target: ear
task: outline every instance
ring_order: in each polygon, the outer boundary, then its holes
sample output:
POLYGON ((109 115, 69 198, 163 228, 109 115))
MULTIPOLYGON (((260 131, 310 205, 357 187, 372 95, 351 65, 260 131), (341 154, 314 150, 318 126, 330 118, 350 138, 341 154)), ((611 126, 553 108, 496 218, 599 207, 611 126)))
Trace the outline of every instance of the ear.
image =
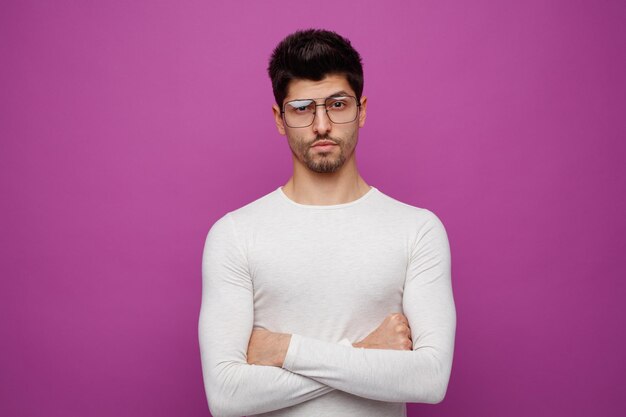
POLYGON ((279 134, 284 135, 286 134, 283 120, 280 108, 276 103, 272 107, 273 114, 275 119, 276 126, 279 133, 279 134))
POLYGON ((361 105, 359 115, 359 128, 363 127, 365 122, 366 117, 367 103, 367 97, 363 96, 362 96, 360 101, 361 105))

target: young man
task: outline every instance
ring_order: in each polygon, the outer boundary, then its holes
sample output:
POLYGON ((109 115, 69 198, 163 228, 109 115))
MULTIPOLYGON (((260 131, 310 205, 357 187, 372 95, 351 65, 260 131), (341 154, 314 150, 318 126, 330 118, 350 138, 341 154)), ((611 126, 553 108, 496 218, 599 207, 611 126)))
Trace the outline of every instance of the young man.
POLYGON ((199 334, 204 382, 211 414, 216 417, 262 414, 269 416, 406 416, 406 402, 439 403, 445 395, 452 365, 456 316, 451 285, 449 244, 443 225, 432 212, 399 202, 368 185, 358 173, 355 156, 359 128, 365 124, 367 99, 362 96, 363 82, 361 59, 348 40, 330 31, 306 30, 289 35, 274 49, 269 68, 276 100, 273 110, 278 132, 286 136, 293 155, 293 175, 285 185, 218 220, 208 233, 202 263, 203 284, 199 334))

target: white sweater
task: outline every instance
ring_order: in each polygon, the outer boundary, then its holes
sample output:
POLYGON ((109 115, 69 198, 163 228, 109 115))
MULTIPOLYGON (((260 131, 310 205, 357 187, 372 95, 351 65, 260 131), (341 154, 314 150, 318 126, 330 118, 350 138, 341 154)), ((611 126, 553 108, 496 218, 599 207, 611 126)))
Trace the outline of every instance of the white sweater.
POLYGON ((456 315, 451 284, 449 246, 444 226, 432 212, 402 203, 372 187, 363 197, 349 203, 323 206, 299 204, 288 198, 280 188, 241 208, 226 214, 211 227, 205 243, 202 264, 202 302, 199 320, 199 337, 204 383, 210 411, 214 417, 254 415, 277 416, 406 416, 406 402, 436 403, 443 400, 451 371, 456 323, 456 315), (400 311, 408 317, 414 348, 410 351, 353 348, 350 344, 361 340, 381 324, 386 316, 400 311), (253 326, 292 335, 283 368, 247 364, 247 347, 253 326))

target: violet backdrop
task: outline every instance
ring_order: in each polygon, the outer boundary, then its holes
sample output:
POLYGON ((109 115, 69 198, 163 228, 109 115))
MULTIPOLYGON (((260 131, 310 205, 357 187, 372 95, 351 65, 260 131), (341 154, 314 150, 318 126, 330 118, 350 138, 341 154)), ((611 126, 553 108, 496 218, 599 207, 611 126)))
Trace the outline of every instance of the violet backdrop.
POLYGON ((322 27, 343 33, 363 55, 369 118, 360 135, 357 158, 364 180, 396 199, 434 211, 446 226, 451 245, 453 281, 458 320, 454 365, 446 398, 440 405, 410 404, 409 416, 611 416, 623 413, 626 366, 624 362, 626 218, 626 3, 622 1, 454 1, 376 2, 358 1, 297 3, 282 1, 3 1, 0 7, 0 210, 0 332, 0 416, 209 416, 202 381, 197 335, 203 242, 210 227, 221 216, 275 189, 289 178, 292 160, 285 139, 276 133, 271 114, 272 94, 265 67, 272 48, 287 34, 299 28, 322 27))

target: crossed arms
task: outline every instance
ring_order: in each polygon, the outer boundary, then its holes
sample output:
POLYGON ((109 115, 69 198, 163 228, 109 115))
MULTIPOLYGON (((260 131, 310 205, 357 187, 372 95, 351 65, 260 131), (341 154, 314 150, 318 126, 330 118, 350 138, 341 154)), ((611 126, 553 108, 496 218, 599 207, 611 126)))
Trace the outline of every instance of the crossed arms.
POLYGON ((215 223, 208 234, 203 255, 202 272, 203 276, 202 301, 199 322, 199 337, 204 383, 211 414, 217 417, 239 416, 267 412, 291 406, 318 397, 336 389, 355 395, 379 401, 438 403, 445 395, 451 370, 456 320, 450 277, 450 261, 448 241, 444 228, 435 216, 431 216, 428 229, 420 237, 412 249, 403 295, 403 312, 409 322, 412 350, 361 349, 294 334, 290 335, 287 352, 283 352, 284 360, 281 366, 279 361, 271 366, 248 364, 248 350, 253 332, 253 290, 244 255, 236 243, 233 221, 228 214, 215 223))

